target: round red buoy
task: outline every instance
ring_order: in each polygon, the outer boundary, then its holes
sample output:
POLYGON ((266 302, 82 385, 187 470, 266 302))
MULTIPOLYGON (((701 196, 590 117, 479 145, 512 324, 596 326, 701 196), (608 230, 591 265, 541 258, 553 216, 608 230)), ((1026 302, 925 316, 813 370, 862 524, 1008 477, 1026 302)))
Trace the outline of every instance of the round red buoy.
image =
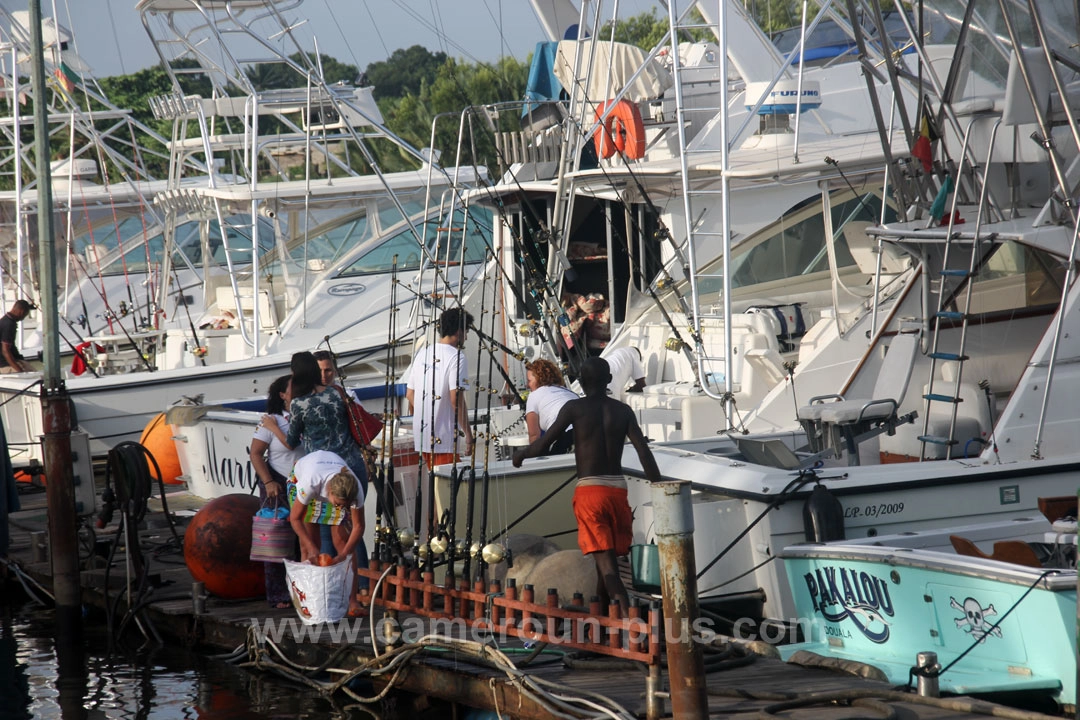
MULTIPOLYGON (((153 456, 160 468, 163 482, 167 484, 183 484, 183 480, 177 479, 183 474, 176 449, 172 427, 165 422, 165 413, 159 413, 145 427, 139 441, 153 456)), ((158 479, 152 463, 147 462, 151 478, 158 479)))
POLYGON ((222 598, 233 599, 253 598, 265 594, 264 563, 250 561, 252 524, 252 518, 260 507, 260 498, 245 494, 231 494, 212 500, 199 510, 186 529, 184 539, 184 555, 186 564, 194 580, 203 582, 207 592, 222 598))

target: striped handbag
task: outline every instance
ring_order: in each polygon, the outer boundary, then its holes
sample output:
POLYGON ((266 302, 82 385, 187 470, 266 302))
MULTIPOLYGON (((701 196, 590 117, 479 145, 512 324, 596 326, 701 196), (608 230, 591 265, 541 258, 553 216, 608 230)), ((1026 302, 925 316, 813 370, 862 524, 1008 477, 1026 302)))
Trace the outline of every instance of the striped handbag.
POLYGON ((286 559, 293 559, 293 555, 296 537, 288 518, 288 508, 282 505, 279 499, 272 508, 266 505, 271 501, 267 498, 259 512, 252 518, 252 535, 250 560, 258 562, 280 562, 286 559))

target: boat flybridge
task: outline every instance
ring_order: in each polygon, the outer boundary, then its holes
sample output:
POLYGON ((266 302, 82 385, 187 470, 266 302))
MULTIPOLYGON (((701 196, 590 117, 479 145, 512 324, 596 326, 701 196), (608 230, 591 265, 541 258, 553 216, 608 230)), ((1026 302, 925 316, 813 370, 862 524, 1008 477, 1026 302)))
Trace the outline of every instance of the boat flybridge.
MULTIPOLYGON (((287 372, 292 352, 330 348, 352 381, 382 386, 388 373, 398 373, 411 359, 413 333, 422 334, 433 310, 425 298, 460 291, 483 264, 490 242, 491 212, 462 206, 459 192, 486 176, 483 167, 443 168, 429 152, 415 149, 385 129, 370 89, 325 82, 318 59, 302 46, 290 23, 300 2, 142 0, 136 8, 173 84, 173 92, 151 100, 155 117, 173 122, 174 138, 169 144, 169 187, 154 195, 153 208, 161 219, 162 258, 157 306, 166 315, 147 327, 100 332, 87 338, 89 372, 66 380, 80 427, 90 435, 92 453, 99 454, 121 440, 136 438, 152 416, 183 398, 211 402, 219 398, 263 397, 271 380, 287 372), (256 69, 277 68, 295 87, 265 89, 255 83, 256 69), (389 353, 392 296, 410 321, 401 320, 400 351, 389 353), (187 171, 194 160, 208 171, 195 179, 187 171), (197 292, 184 277, 184 272, 202 282, 197 292), (388 356, 402 367, 388 368, 388 356)), ((0 396, 18 399, 2 406, 9 438, 29 448, 21 461, 36 456, 41 414, 32 376, 15 374, 0 380, 0 396)))
MULTIPOLYGON (((660 294, 670 283, 698 301, 682 317, 692 319, 680 342, 660 312, 651 325, 625 315, 609 343, 638 346, 646 359, 647 383, 661 386, 662 402, 648 392, 627 395, 653 445, 662 476, 693 483, 699 592, 707 602, 723 602, 762 618, 787 619, 795 612, 777 553, 790 544, 840 533, 858 537, 1030 515, 1038 497, 1073 493, 1080 456, 1076 447, 1078 366, 1075 205, 1061 199, 1075 196, 1080 154, 1075 117, 1080 76, 1065 59, 1076 42, 1076 7, 1055 3, 1039 12, 1009 2, 966 7, 928 2, 924 19, 901 15, 912 40, 879 71, 891 94, 870 82, 869 101, 882 119, 872 134, 883 162, 877 175, 848 173, 859 136, 833 136, 829 143, 803 145, 784 163, 760 151, 742 161, 742 146, 703 157, 686 150, 673 162, 687 165, 667 181, 675 219, 664 228, 691 227, 684 255, 691 270, 679 278, 675 262, 626 308, 645 307, 641 294, 660 294), (740 338, 751 323, 781 359, 775 383, 759 397, 741 403, 753 357, 772 353, 740 338), (730 263, 688 261, 725 238, 703 236, 725 226, 698 203, 709 189, 730 200, 730 263), (774 202, 774 214, 788 219, 744 229, 737 218, 767 191, 789 199, 803 172, 819 173, 802 202, 774 202), (806 328, 793 355, 783 356, 786 339, 768 319, 799 303, 806 328), (710 340, 705 330, 713 322, 701 299, 726 307, 719 317, 731 341, 710 340), (920 105, 898 89, 920 82, 930 95, 920 105), (709 376, 709 360, 727 353, 744 367, 727 362, 709 376), (811 291, 804 269, 822 269, 823 284, 811 291), (798 222, 799 211, 821 213, 814 224, 798 222), (859 207, 864 198, 879 198, 868 215, 859 207), (804 523, 804 506, 812 497, 811 524, 804 523), (669 380, 682 381, 683 397, 673 392, 669 380), (739 418, 722 412, 734 399, 739 418), (826 300, 813 315, 815 291, 826 300), (686 356, 687 345, 707 348, 686 356), (933 28, 923 39, 915 28, 933 28)), ((509 498, 525 487, 538 500, 570 482, 573 460, 561 456, 528 461, 520 471, 503 464, 492 470, 509 498)), ((557 534, 572 547, 572 523, 564 519, 570 491, 564 488, 515 530, 557 534)), ((649 159, 588 172, 620 179, 620 190, 656 182, 653 171, 674 161, 649 159)), ((631 482, 636 543, 650 542, 652 517, 647 483, 631 482)), ((633 451, 623 457, 629 475, 643 476, 633 451)), ((853 41, 865 53, 873 41, 860 29, 853 41)), ((620 242, 607 245, 636 262, 620 242)), ((668 315, 680 309, 673 297, 666 308, 668 315)), ((589 192, 574 194, 575 209, 589 192)))
MULTIPOLYGON (((47 133, 63 146, 50 166, 53 224, 63 241, 55 243, 62 352, 70 355, 83 337, 109 331, 119 335, 121 324, 134 332, 152 326, 158 310, 163 219, 153 204, 154 197, 171 186, 165 179, 169 158, 160 148, 168 141, 135 118, 131 110, 113 105, 85 62, 74 50, 74 34, 54 18, 45 18, 42 28, 47 86, 47 133)), ((6 310, 16 298, 39 301, 37 217, 39 209, 39 183, 32 145, 27 143, 27 131, 35 122, 26 105, 31 47, 27 12, 0 8, 0 35, 6 49, 0 56, 3 90, 10 113, 0 118, 3 183, 0 193, 0 265, 3 275, 3 304, 6 310)), ((35 313, 20 325, 19 348, 31 358, 41 350, 41 337, 35 313)), ((193 156, 184 169, 187 187, 205 175, 205 165, 193 156)), ((190 293, 198 291, 198 282, 182 269, 178 279, 190 293)))
MULTIPOLYGON (((791 368, 803 365, 868 308, 902 289, 915 269, 906 257, 887 253, 879 271, 877 247, 862 229, 892 215, 883 178, 886 150, 905 152, 899 125, 879 131, 860 64, 842 59, 828 66, 800 68, 796 52, 783 57, 739 6, 727 5, 728 63, 714 40, 660 44, 651 52, 604 40, 565 39, 567 17, 599 39, 605 3, 586 3, 580 15, 552 15, 546 2, 537 8, 558 39, 537 46, 526 104, 497 110, 521 116, 522 131, 499 136, 505 175, 495 186, 474 191, 471 201, 498 211, 497 238, 511 285, 529 292, 506 292, 516 337, 527 355, 560 358, 572 373, 583 357, 629 346, 641 350, 647 391, 627 397, 651 439, 676 440, 745 425, 746 416, 776 387, 790 382, 791 368), (723 293, 725 274, 731 278, 730 292, 723 293)), ((847 349, 816 359, 836 387, 866 344, 843 332, 847 349)), ((875 80, 873 90, 878 105, 890 108, 892 88, 875 80)), ((674 33, 687 29, 676 7, 669 22, 674 33)), ((808 43, 825 12, 807 27, 808 43)), ((898 92, 911 99, 906 84, 898 92)))

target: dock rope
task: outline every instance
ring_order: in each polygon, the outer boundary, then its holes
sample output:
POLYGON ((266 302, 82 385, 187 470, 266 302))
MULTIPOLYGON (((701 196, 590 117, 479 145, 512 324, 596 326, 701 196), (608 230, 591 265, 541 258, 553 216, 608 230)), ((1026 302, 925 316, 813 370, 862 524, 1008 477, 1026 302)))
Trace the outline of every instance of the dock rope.
POLYGON ((527 675, 501 650, 477 642, 428 634, 417 641, 391 649, 351 670, 329 667, 341 654, 351 648, 345 646, 328 661, 317 667, 304 666, 291 661, 280 647, 253 627, 249 630, 248 649, 250 661, 239 666, 274 672, 328 696, 341 692, 356 702, 367 705, 380 701, 394 688, 412 659, 424 655, 440 656, 448 651, 457 660, 468 661, 500 671, 511 685, 554 717, 566 720, 591 720, 605 718, 616 720, 632 720, 635 716, 616 702, 598 693, 570 687, 527 675), (374 696, 364 697, 349 686, 355 679, 363 677, 384 682, 386 686, 374 696), (338 679, 328 682, 316 680, 313 676, 324 672, 339 675, 338 679))

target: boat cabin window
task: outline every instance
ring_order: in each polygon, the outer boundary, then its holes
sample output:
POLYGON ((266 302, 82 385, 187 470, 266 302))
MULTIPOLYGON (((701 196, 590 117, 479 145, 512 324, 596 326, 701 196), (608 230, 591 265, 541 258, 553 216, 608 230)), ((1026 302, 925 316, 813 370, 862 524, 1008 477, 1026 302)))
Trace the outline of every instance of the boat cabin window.
MULTIPOLYGON (((443 261, 448 258, 452 265, 461 261, 462 239, 466 240, 464 261, 469 264, 483 261, 486 251, 492 245, 492 215, 490 210, 474 207, 469 210, 467 222, 465 212, 459 209, 454 214, 454 222, 447 224, 442 221, 432 220, 424 224, 425 243, 431 256, 443 261)), ((400 231, 365 254, 341 271, 338 277, 344 277, 391 272, 394 258, 397 254, 399 271, 420 269, 422 254, 412 229, 403 225, 400 231)))
MULTIPOLYGON (((297 267, 328 268, 336 264, 355 249, 368 242, 378 238, 390 228, 402 222, 402 212, 388 196, 382 195, 376 198, 360 198, 354 202, 352 209, 348 213, 335 212, 333 208, 311 211, 313 220, 309 222, 306 234, 303 217, 299 217, 288 243, 290 259, 297 267)), ((410 217, 416 217, 424 212, 424 197, 422 192, 397 196, 401 206, 410 217)), ((277 271, 279 263, 276 256, 263 258, 262 265, 270 273, 277 271)))
MULTIPOLYGON (((242 266, 251 264, 251 216, 247 214, 237 214, 226 217, 225 221, 229 247, 232 252, 232 264, 242 266)), ((226 251, 223 242, 223 236, 218 222, 215 218, 209 223, 208 242, 211 265, 227 266, 226 251)), ((273 224, 265 218, 259 218, 258 235, 261 255, 274 248, 275 241, 275 232, 273 224)), ((198 262, 202 262, 201 253, 198 262)))
MULTIPOLYGON (((998 312, 1045 306, 1054 306, 1060 301, 1062 285, 1065 277, 1065 267, 1057 259, 1037 249, 1007 241, 998 246, 977 272, 973 282, 970 314, 975 316, 998 312)), ((946 305, 950 309, 962 309, 966 301, 966 289, 962 288, 953 294, 946 305)))
MULTIPOLYGON (((733 250, 730 269, 733 290, 795 278, 807 278, 828 272, 828 255, 825 243, 825 229, 820 198, 815 196, 795 206, 778 221, 762 231, 759 235, 740 244, 733 250)), ((875 193, 853 198, 849 191, 832 200, 833 229, 836 235, 835 250, 839 269, 854 267, 856 263, 847 245, 843 230, 847 222, 860 220, 878 223, 881 210, 881 199, 875 193)), ((700 294, 719 293, 722 287, 723 258, 718 258, 703 271, 699 287, 700 294)), ((891 210, 886 215, 887 219, 896 217, 891 210)))
MULTIPOLYGON (((111 227, 107 239, 95 235, 91 244, 89 234, 81 236, 75 244, 76 248, 82 247, 83 251, 100 239, 105 239, 113 252, 95 262, 92 257, 87 260, 87 270, 90 275, 106 277, 147 271, 147 259, 153 267, 159 269, 164 252, 163 234, 157 225, 145 227, 140 218, 128 218, 120 223, 122 244, 125 248, 122 262, 120 255, 115 253, 115 225, 111 227), (143 242, 144 233, 152 233, 148 238, 143 242)), ((202 263, 202 251, 199 231, 201 222, 193 220, 181 224, 175 229, 173 262, 179 267, 199 267, 202 263)), ((211 221, 210 244, 216 255, 215 264, 225 265, 217 222, 211 221)), ((273 246, 273 227, 264 222, 260 227, 260 243, 265 249, 273 246), (270 234, 263 238, 263 232, 270 234)))

